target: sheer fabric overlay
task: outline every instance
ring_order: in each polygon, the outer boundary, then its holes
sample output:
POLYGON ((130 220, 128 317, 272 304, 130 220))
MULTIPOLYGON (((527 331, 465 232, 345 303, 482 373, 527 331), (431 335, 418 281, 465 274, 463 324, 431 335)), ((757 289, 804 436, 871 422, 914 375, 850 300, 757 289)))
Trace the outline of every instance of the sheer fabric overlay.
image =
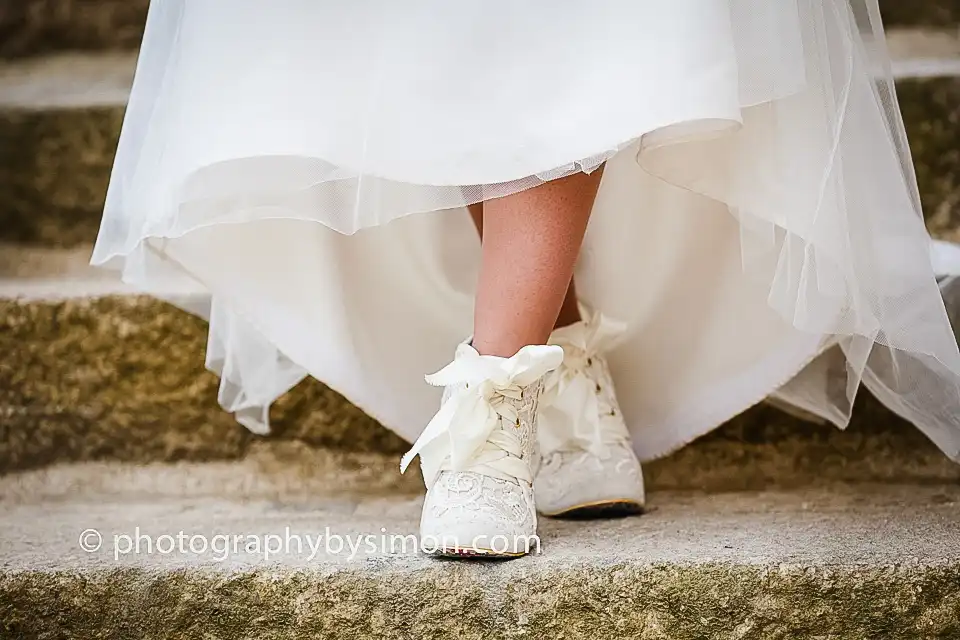
POLYGON ((588 3, 522 2, 235 0, 228 10, 213 0, 153 0, 93 262, 122 268, 124 279, 146 288, 171 276, 192 280, 211 295, 188 308, 211 321, 206 365, 221 376, 220 403, 248 428, 265 432, 270 403, 309 374, 319 378, 406 438, 415 439, 438 400, 420 378, 449 360, 457 342, 469 333, 479 246, 464 210, 466 205, 518 192, 605 163, 603 181, 576 276, 586 302, 627 323, 629 330, 609 359, 640 457, 663 456, 769 395, 845 427, 861 381, 890 408, 915 424, 952 458, 960 459, 960 354, 937 285, 875 0, 676 0, 652 3, 612 0, 588 3))

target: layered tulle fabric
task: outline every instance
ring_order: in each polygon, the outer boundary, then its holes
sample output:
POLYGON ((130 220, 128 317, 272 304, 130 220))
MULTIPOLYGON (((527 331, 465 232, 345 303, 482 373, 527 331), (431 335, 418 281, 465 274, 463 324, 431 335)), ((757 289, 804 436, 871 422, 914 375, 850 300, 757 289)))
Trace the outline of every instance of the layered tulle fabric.
POLYGON ((409 440, 415 439, 436 409, 437 393, 421 383, 423 373, 440 368, 471 329, 472 298, 480 247, 464 207, 605 164, 603 180, 578 268, 578 288, 588 304, 627 326, 609 356, 623 409, 642 459, 666 454, 769 395, 845 426, 861 381, 892 409, 915 423, 950 456, 960 459, 960 354, 937 287, 875 0, 709 0, 557 2, 550 1, 332 0, 153 0, 93 262, 120 265, 126 279, 149 289, 154 279, 178 274, 210 291, 210 308, 191 308, 211 319, 207 364, 222 377, 220 402, 252 430, 266 431, 268 404, 307 375, 318 377, 409 440))

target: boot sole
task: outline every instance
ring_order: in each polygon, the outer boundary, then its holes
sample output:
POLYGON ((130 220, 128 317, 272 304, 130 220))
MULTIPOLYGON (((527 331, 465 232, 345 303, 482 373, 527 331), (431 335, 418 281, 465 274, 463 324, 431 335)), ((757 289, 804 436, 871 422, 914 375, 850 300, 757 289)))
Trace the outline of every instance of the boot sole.
POLYGON ((628 517, 644 513, 645 509, 644 505, 633 500, 623 499, 612 499, 578 505, 561 511, 549 513, 540 512, 542 516, 560 519, 595 519, 628 517))
POLYGON ((527 555, 527 552, 509 552, 497 551, 490 549, 475 547, 473 548, 443 548, 427 553, 431 556, 438 557, 468 559, 512 559, 521 557, 527 555))

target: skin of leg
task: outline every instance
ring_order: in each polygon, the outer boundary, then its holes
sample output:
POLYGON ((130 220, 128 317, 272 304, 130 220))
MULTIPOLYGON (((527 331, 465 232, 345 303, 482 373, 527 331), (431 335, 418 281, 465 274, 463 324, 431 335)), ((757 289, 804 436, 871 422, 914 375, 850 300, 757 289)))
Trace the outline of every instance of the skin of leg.
MULTIPOLYGON (((556 321, 554 327, 556 329, 574 324, 582 319, 579 308, 575 282, 575 278, 571 278, 559 313, 556 321)), ((469 213, 478 232, 482 242, 483 234, 483 202, 479 202, 468 206, 469 213)))
POLYGON ((475 305, 473 346, 482 354, 510 357, 525 345, 545 343, 556 324, 572 281, 573 272, 602 175, 599 169, 590 174, 578 173, 505 197, 484 202, 482 208, 482 261, 475 305))

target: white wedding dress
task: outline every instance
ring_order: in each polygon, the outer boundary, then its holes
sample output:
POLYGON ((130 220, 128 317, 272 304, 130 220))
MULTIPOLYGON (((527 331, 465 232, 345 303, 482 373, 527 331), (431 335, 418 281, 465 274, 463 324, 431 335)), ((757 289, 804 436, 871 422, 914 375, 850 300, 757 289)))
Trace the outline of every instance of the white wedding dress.
POLYGON ((524 189, 607 162, 576 276, 583 301, 628 327, 608 358, 640 459, 665 455, 770 395, 844 426, 861 380, 888 406, 917 425, 952 458, 960 459, 960 355, 934 277, 912 166, 891 80, 876 0, 399 0, 153 0, 93 262, 122 268, 125 279, 147 289, 171 275, 190 279, 210 294, 209 304, 191 308, 211 321, 206 364, 222 377, 220 403, 252 431, 265 432, 269 404, 307 375, 315 376, 408 440, 415 439, 438 406, 438 390, 423 383, 423 376, 448 362, 458 342, 469 334, 480 244, 464 206, 524 189))

